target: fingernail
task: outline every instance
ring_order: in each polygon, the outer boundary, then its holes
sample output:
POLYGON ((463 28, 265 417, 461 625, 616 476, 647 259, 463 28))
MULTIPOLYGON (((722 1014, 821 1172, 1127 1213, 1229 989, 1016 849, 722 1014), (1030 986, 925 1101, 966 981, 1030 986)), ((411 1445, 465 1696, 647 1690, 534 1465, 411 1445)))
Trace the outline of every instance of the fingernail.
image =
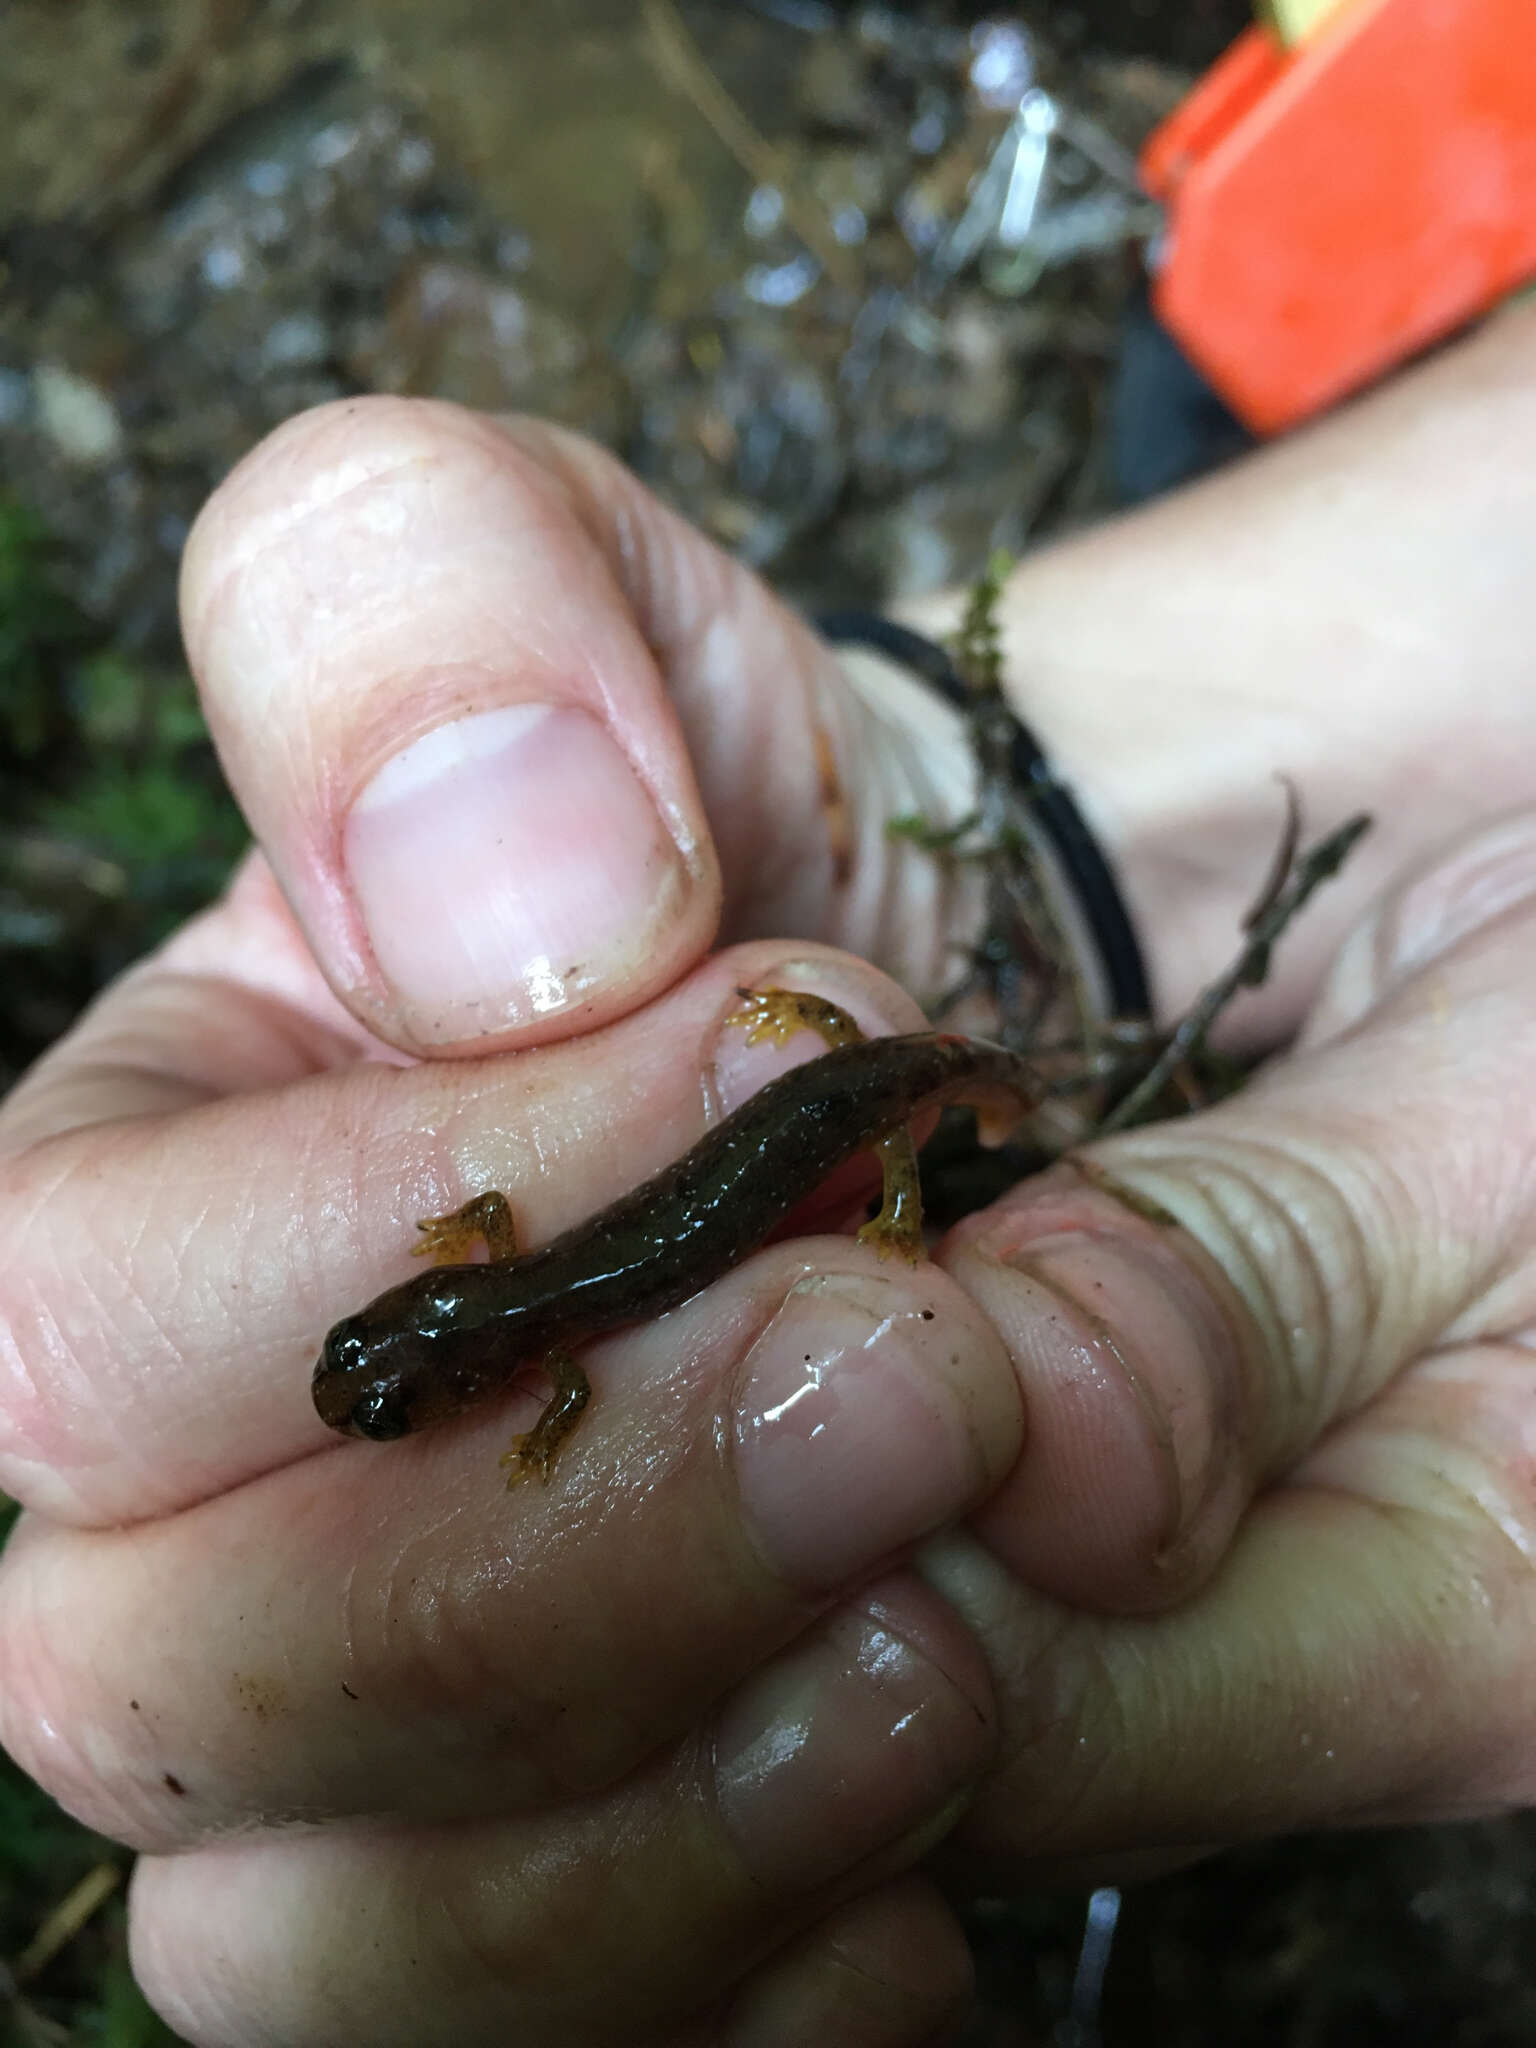
POLYGON ((992 1714, 928 1657, 876 1619, 851 1611, 834 1617, 811 1638, 750 1680, 723 1711, 716 1739, 716 1782, 720 1812, 748 1871, 760 1883, 777 1891, 813 1888, 854 1867, 871 1854, 943 1816, 985 1769, 993 1742, 992 1714))
POLYGON ((352 807, 343 838, 347 870, 379 969, 395 993, 416 1036, 429 1043, 450 1043, 567 1009, 645 953, 657 926, 673 913, 688 881, 683 860, 622 752, 602 724, 581 710, 528 702, 456 721, 420 737, 379 771, 352 807))
POLYGON ((924 1301, 919 1282, 908 1276, 899 1285, 878 1276, 834 1273, 809 1277, 796 1286, 748 1354, 736 1439, 738 1479, 745 1521, 771 1565, 794 1584, 819 1590, 843 1583, 964 1511, 986 1489, 988 1462, 981 1446, 1005 1447, 1016 1440, 1020 1424, 1015 1383, 1003 1353, 989 1358, 971 1326, 958 1326, 954 1306, 924 1301))

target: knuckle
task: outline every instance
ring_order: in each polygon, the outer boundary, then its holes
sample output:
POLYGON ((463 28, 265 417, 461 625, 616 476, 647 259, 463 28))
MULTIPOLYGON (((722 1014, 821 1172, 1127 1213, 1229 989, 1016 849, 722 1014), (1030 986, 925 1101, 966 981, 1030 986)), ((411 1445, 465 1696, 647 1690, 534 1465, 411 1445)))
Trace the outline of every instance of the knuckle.
POLYGON ((18 1499, 31 1500, 43 1475, 59 1475, 80 1458, 80 1441, 92 1412, 89 1378, 83 1363, 83 1327, 98 1311, 89 1290, 63 1270, 54 1236, 42 1223, 47 1212, 56 1206, 59 1173, 29 1173, 14 1162, 8 1170, 0 1226, 5 1255, 0 1261, 0 1483, 18 1499))
POLYGON ((1137 1718, 1145 1703, 1132 1707, 1124 1674, 1108 1653, 1105 1633, 1095 1620, 1061 1610, 1032 1644, 1026 1674, 1014 1701, 1009 1753, 999 1773, 1006 1796, 997 1802, 1000 1811, 1023 1811, 1029 1814, 1028 1854, 1043 1859, 1091 1848, 1105 1827, 1133 1826, 1137 1800, 1129 1779, 1137 1757, 1155 1758, 1157 1747, 1137 1718))
POLYGON ((552 1648, 547 1601, 532 1598, 524 1564, 510 1556, 505 1535, 471 1539, 453 1528, 391 1534, 354 1564, 344 1592, 344 1624, 352 1682, 384 1717, 418 1740, 423 1726, 458 1735, 507 1769, 507 1784, 532 1802, 578 1794, 613 1781, 645 1750, 646 1738, 631 1722, 622 1697, 598 1694, 579 1675, 602 1668, 602 1644, 586 1642, 580 1603, 567 1604, 552 1648))
POLYGON ((1341 1151, 1337 1128, 1314 1145, 1300 1121, 1283 1137, 1244 1130, 1230 1135, 1207 1125, 1198 1144, 1181 1149, 1161 1139, 1154 1171, 1138 1161, 1137 1178, 1216 1263, 1246 1315, 1265 1381, 1259 1411, 1261 1464, 1284 1463, 1336 1418, 1369 1398, 1402 1357, 1399 1334, 1416 1320, 1395 1289, 1389 1313, 1387 1284, 1398 1192, 1384 1183, 1382 1161, 1367 1164, 1369 1153, 1341 1151))
POLYGON ((69 1655, 60 1655, 57 1616, 41 1578, 42 1562, 38 1554, 47 1537, 40 1532, 34 1541, 13 1542, 0 1564, 0 1667, 6 1674, 0 1693, 0 1746, 68 1812, 99 1833, 140 1845, 164 1837, 164 1809, 138 1780, 106 1718, 89 1712, 85 1700, 89 1687, 69 1655))

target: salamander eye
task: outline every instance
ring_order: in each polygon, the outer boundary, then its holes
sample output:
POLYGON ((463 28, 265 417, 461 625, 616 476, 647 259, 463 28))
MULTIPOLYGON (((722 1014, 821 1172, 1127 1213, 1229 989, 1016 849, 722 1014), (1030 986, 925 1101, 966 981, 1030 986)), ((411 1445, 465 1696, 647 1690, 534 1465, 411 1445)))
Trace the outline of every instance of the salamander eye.
POLYGON ((359 1318, 353 1317, 336 1324, 327 1335, 321 1363, 323 1372, 340 1376, 356 1375, 364 1366, 368 1357, 369 1344, 359 1318))
POLYGON ((398 1385, 380 1385, 372 1388, 359 1399, 351 1411, 348 1422, 350 1432, 373 1441, 388 1441, 409 1433, 412 1426, 407 1401, 398 1385))

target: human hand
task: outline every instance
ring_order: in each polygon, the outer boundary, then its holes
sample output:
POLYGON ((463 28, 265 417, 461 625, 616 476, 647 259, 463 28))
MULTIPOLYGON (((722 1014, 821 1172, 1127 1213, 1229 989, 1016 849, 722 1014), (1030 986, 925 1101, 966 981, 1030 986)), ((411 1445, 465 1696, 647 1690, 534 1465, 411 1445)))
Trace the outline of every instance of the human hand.
MULTIPOLYGON (((316 1836, 272 1833, 141 1865, 135 1916, 145 1974, 186 2028, 205 2039, 467 2038, 541 2020, 553 2039, 664 2031, 777 1943, 788 1943, 700 2039, 813 2039, 835 1996, 889 2011, 860 2015, 871 2040, 919 2039, 957 1992, 957 1948, 936 1895, 918 1880, 883 1883, 880 1852, 823 1811, 806 1830, 841 1873, 822 1888, 794 1874, 792 1904, 743 1883, 739 1844, 714 1836, 715 1861, 690 1855, 669 1823, 708 1804, 678 1756, 707 1765, 709 1746, 677 1735, 800 1630, 861 1628, 858 1606, 827 1604, 842 1590, 786 1579, 769 1561, 779 1605, 764 1598, 761 1535, 734 1504, 703 1519, 722 1535, 709 1554, 748 1562, 746 1575, 702 1567, 705 1599, 675 1553, 691 1488, 735 1461, 715 1462, 714 1420, 736 1412, 728 1380, 800 1271, 754 1261, 710 1307, 702 1337, 681 1336, 676 1319, 602 1370, 608 1433, 571 1448, 573 1496, 554 1525, 540 1499, 512 1542, 505 1498, 485 1486, 506 1421, 376 1453, 291 1462, 315 1435, 293 1434, 293 1404, 278 1397, 306 1367, 301 1335, 362 1296, 388 1271, 411 1214, 448 1205, 466 1179, 506 1178, 489 1133, 527 1117, 523 1157, 551 1154, 563 1176, 535 1196, 539 1233, 591 1208, 609 1166, 616 1188, 686 1143, 687 1115, 699 1116, 700 1042, 719 992, 707 979, 687 980, 657 1013, 653 1035, 550 1046, 532 1107, 498 1070, 435 1064, 387 1075, 349 1064, 373 1045, 319 985, 293 929, 260 873, 168 960, 140 974, 12 1104, 12 1145, 80 1126, 22 1164, 24 1308, 71 1306, 71 1325, 49 1345, 45 1316, 23 1333, 22 1363, 39 1380, 41 1400, 7 1399, 11 1482, 40 1510, 0 1582, 0 1638, 24 1679, 6 1707, 8 1740, 98 1822, 158 1849, 204 1840, 204 1830, 284 1817, 390 1812, 395 1825, 371 1836, 334 1825, 316 1836), (347 1705, 334 1674, 339 1615, 355 1612, 382 1693, 382 1729, 327 1719, 347 1705), (231 1192, 227 1158, 260 1130, 288 1223, 270 1261, 248 1219, 270 1205, 247 1184, 231 1192), (658 1075, 657 1096, 673 1108, 646 1107, 638 1148, 616 1145, 601 1076, 658 1075), (162 1665, 175 1709, 161 1708, 151 1738, 136 1732, 126 1663, 162 1665), (208 1767, 198 1813, 155 1774, 167 1748, 195 1740, 208 1767), (105 1236, 87 1280, 96 1307, 70 1296, 57 1268, 105 1236), (306 1645, 319 1645, 278 1697, 247 1682, 306 1645), (553 1717, 576 1722, 554 1765, 542 1742, 520 1739, 553 1717), (675 1759, 662 1794, 646 1808, 642 1753, 675 1759), (140 1192, 149 1177, 169 1206, 145 1233, 140 1192), (142 1518, 122 1532, 63 1532, 55 1523, 142 1518), (191 1098, 264 1085, 271 1092, 200 1109, 191 1098), (627 1489, 625 1515, 604 1515, 602 1482, 627 1489), (590 1136, 600 1116, 612 1156, 594 1164, 590 1136), (506 1809, 479 1829, 461 1819, 501 1800, 506 1809), (641 1561, 653 1547, 672 1552, 649 1582, 641 1561), (301 1067, 342 1070, 292 1090, 301 1067), (102 1125, 137 1109, 167 1120, 102 1125), (160 1329, 169 1293, 186 1313, 160 1329), (144 1301, 138 1346, 122 1341, 144 1301), (356 1129, 368 1123, 360 1189, 356 1129), (336 1543, 323 1542, 324 1514, 336 1514, 336 1543), (129 1250, 117 1235, 127 1214, 136 1234, 129 1250), (462 1961, 467 1924, 479 1969, 462 1961)), ((1201 1584, 1263 1462, 1236 1456, 1276 1393, 1260 1364, 1242 1376, 1241 1400, 1208 1362, 1204 1390, 1193 1372, 1164 1442, 1139 1403, 1160 1386, 1106 1375, 1092 1401, 1081 1398, 1084 1363, 1103 1365, 1102 1336, 1050 1350, 1059 1304, 1028 1322, 1029 1278, 987 1243, 996 1214, 960 1234, 952 1260, 1019 1347, 1032 1441, 984 1531, 1005 1571, 981 1583, 975 1553, 929 1552, 925 1568, 981 1623, 1001 1682, 1002 1794, 988 1800, 989 1835, 970 1823, 971 1846, 1015 1869, 1029 1857, 1191 1839, 1185 1827, 1141 1827, 1134 1799, 1117 1835, 1099 1814, 1077 1841, 1061 1819, 1037 1829, 1025 1810, 1031 1759, 1053 1764, 1062 1802, 1103 1762, 1093 1743, 1062 1758, 1027 1737, 1051 1658, 1030 1645, 1084 1602, 1104 1608, 1157 1606, 1201 1584), (1230 1457, 1236 1481, 1217 1487, 1169 1568, 1164 1542, 1174 1453, 1199 1438, 1202 1408, 1212 1471, 1230 1457), (1060 1553, 1025 1560, 1016 1579, 1008 1544, 1028 1550, 1031 1515, 1060 1553)), ((302 702, 324 705, 356 684, 359 724, 398 742, 424 667, 431 710, 457 699, 432 673, 431 654, 400 646, 402 617, 377 620, 380 594, 426 573, 435 558, 423 534, 457 542, 453 461, 441 442, 418 443, 405 462, 351 464, 345 512, 369 536, 347 556, 345 612, 362 630, 335 643, 336 615, 316 615, 321 549, 302 533, 275 588, 281 540, 239 590, 225 583, 201 656, 236 782, 348 1003, 389 1039, 420 1042, 424 1011, 346 979, 350 956, 335 934, 350 913, 336 881, 337 814, 375 763, 345 722, 304 716, 302 702), (391 499, 419 483, 429 508, 415 524, 391 499), (273 765, 272 732, 300 735, 273 765), (357 487, 365 472, 385 478, 378 492, 357 487)), ((835 933, 887 958, 913 876, 885 853, 879 827, 891 809, 891 754, 850 743, 864 713, 838 701, 835 670, 732 571, 697 611, 696 655, 712 621, 761 605, 744 639, 763 664, 733 673, 727 632, 691 666, 675 604, 645 636, 662 649, 718 833, 736 928, 758 923, 806 929, 834 863, 812 771, 816 742, 781 696, 784 679, 827 691, 858 851, 835 933), (757 693, 779 686, 776 711, 799 767, 764 803, 760 751, 751 744, 757 693), (712 691, 736 705, 747 743, 733 747, 712 691)), ((845 1707, 852 1719, 837 1771, 874 1789, 902 1771, 893 1728, 943 1726, 945 1699, 960 1709, 927 1753, 944 1761, 919 1790, 929 1815, 946 1811, 946 1791, 983 1767, 997 1726, 983 1668, 941 1604, 909 1573, 881 1590, 889 1639, 905 1644, 914 1695, 878 1693, 884 1730, 845 1707), (953 1735, 967 1719, 984 1733, 979 1751, 953 1735)), ((929 1448, 952 1448, 945 1481, 878 1534, 888 1553, 953 1518, 1000 1478, 1014 1454, 1015 1374, 986 1325, 946 1288, 945 1304, 965 1339, 939 1380, 954 1408, 909 1458, 877 1439, 883 1398, 858 1425, 871 1433, 850 1469, 922 1470, 929 1448)), ((445 552, 447 597, 422 609, 441 649, 463 618, 494 623, 503 604, 516 634, 532 623, 535 652, 612 625, 603 601, 552 622, 529 614, 567 581, 548 573, 519 581, 518 564, 541 530, 502 524, 483 468, 470 492, 469 552, 486 543, 480 576, 457 545, 445 552)), ((1243 1311, 1196 1253, 1192 1293, 1179 1265, 1156 1269, 1173 1302, 1162 1304, 1174 1384, 1187 1366, 1179 1322, 1242 1328, 1243 1311)), ((1086 1214, 1113 1262, 1114 1238, 1140 1226, 1076 1186, 1037 1197, 1026 1237, 1086 1214)), ((900 929, 900 963, 921 984, 922 958, 941 959, 955 907, 922 896, 900 929)), ((810 950, 839 993, 872 1023, 905 1021, 880 983, 810 950)), ((490 1042, 534 1042, 574 1021, 569 1011, 472 1019, 490 1042)), ((622 953, 607 982, 580 991, 590 1016, 623 1015, 644 963, 622 953)), ((695 865, 672 908, 697 946, 708 940, 708 859, 695 865)), ((636 499, 621 562, 635 568, 666 553, 636 499)), ((780 970, 782 948, 727 961, 721 989, 780 970)), ((853 1247, 815 1246, 816 1270, 869 1271, 853 1247)), ((675 596, 713 557, 685 548, 667 567, 675 596)), ((320 498, 271 473, 284 442, 268 444, 273 506, 320 498)), ((1161 1729, 1126 1745, 1126 1771, 1149 1770, 1161 1729)), ((839 1672, 868 1675, 850 1636, 833 1643, 839 1672)), ((495 692, 505 670, 493 652, 472 683, 495 692)), ((882 1816, 881 1847, 899 1839, 911 1812, 882 1816)), ((671 731, 654 689, 637 715, 671 731)), ((686 776, 666 799, 689 826, 686 776)), ((893 1865, 921 1847, 920 1833, 899 1841, 893 1865)), ((874 1560, 834 1560, 856 1581, 874 1560)), ((787 1787, 773 1788, 775 1812, 795 1811, 787 1787)), ((943 764, 930 748, 922 766, 932 779, 943 764)), ((1174 1670, 1191 1638, 1170 1639, 1174 1670)))
MULTIPOLYGON (((721 1028, 743 981, 818 986, 879 1030, 919 1023, 914 1003, 870 967, 807 939, 746 942, 710 957, 721 878, 685 744, 646 644, 656 645, 679 704, 750 655, 779 690, 838 678, 834 660, 745 576, 678 529, 675 559, 596 453, 437 407, 335 407, 277 435, 216 498, 187 553, 187 636, 227 764, 263 845, 221 903, 111 991, 6 1104, 0 1479, 29 1509, 0 1567, 0 1716, 7 1745, 77 1813, 142 1849, 131 1906, 135 1962, 156 2001, 194 2041, 673 2041, 921 2040, 965 1999, 966 1957, 933 1886, 907 1873, 986 1765, 994 1717, 984 1663, 952 1613, 898 1560, 996 1486, 1018 1448, 1018 1387, 1000 1343, 937 1270, 890 1272, 845 1238, 778 1245, 672 1316, 596 1348, 597 1402, 549 1487, 506 1492, 496 1458, 515 1424, 496 1411, 381 1451, 336 1442, 313 1415, 307 1378, 326 1324, 400 1274, 413 1222, 496 1180, 532 1237, 575 1223, 685 1150, 720 1107, 756 1090, 782 1057, 721 1028)), ((718 836, 735 862, 734 921, 792 930, 828 855, 790 716, 783 758, 748 731, 718 730, 714 756, 752 779, 718 836), (806 873, 776 851, 781 826, 803 842, 806 873)))

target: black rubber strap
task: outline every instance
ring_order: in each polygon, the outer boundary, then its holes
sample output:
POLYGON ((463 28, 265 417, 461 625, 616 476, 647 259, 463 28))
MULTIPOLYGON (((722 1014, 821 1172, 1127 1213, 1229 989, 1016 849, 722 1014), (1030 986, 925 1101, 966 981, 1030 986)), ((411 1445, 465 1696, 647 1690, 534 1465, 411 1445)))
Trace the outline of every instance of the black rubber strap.
MULTIPOLYGON (((1016 719, 1011 764, 1013 777, 1055 852, 1091 932, 1104 968, 1112 1012, 1118 1019, 1150 1016, 1150 999, 1142 952, 1110 865, 1078 809, 1069 789, 1055 777, 1039 741, 1024 723, 1016 719)), ((862 645, 880 652, 916 675, 961 710, 968 708, 971 696, 948 651, 940 644, 880 616, 860 610, 842 609, 817 615, 814 623, 823 636, 834 644, 862 645)))

